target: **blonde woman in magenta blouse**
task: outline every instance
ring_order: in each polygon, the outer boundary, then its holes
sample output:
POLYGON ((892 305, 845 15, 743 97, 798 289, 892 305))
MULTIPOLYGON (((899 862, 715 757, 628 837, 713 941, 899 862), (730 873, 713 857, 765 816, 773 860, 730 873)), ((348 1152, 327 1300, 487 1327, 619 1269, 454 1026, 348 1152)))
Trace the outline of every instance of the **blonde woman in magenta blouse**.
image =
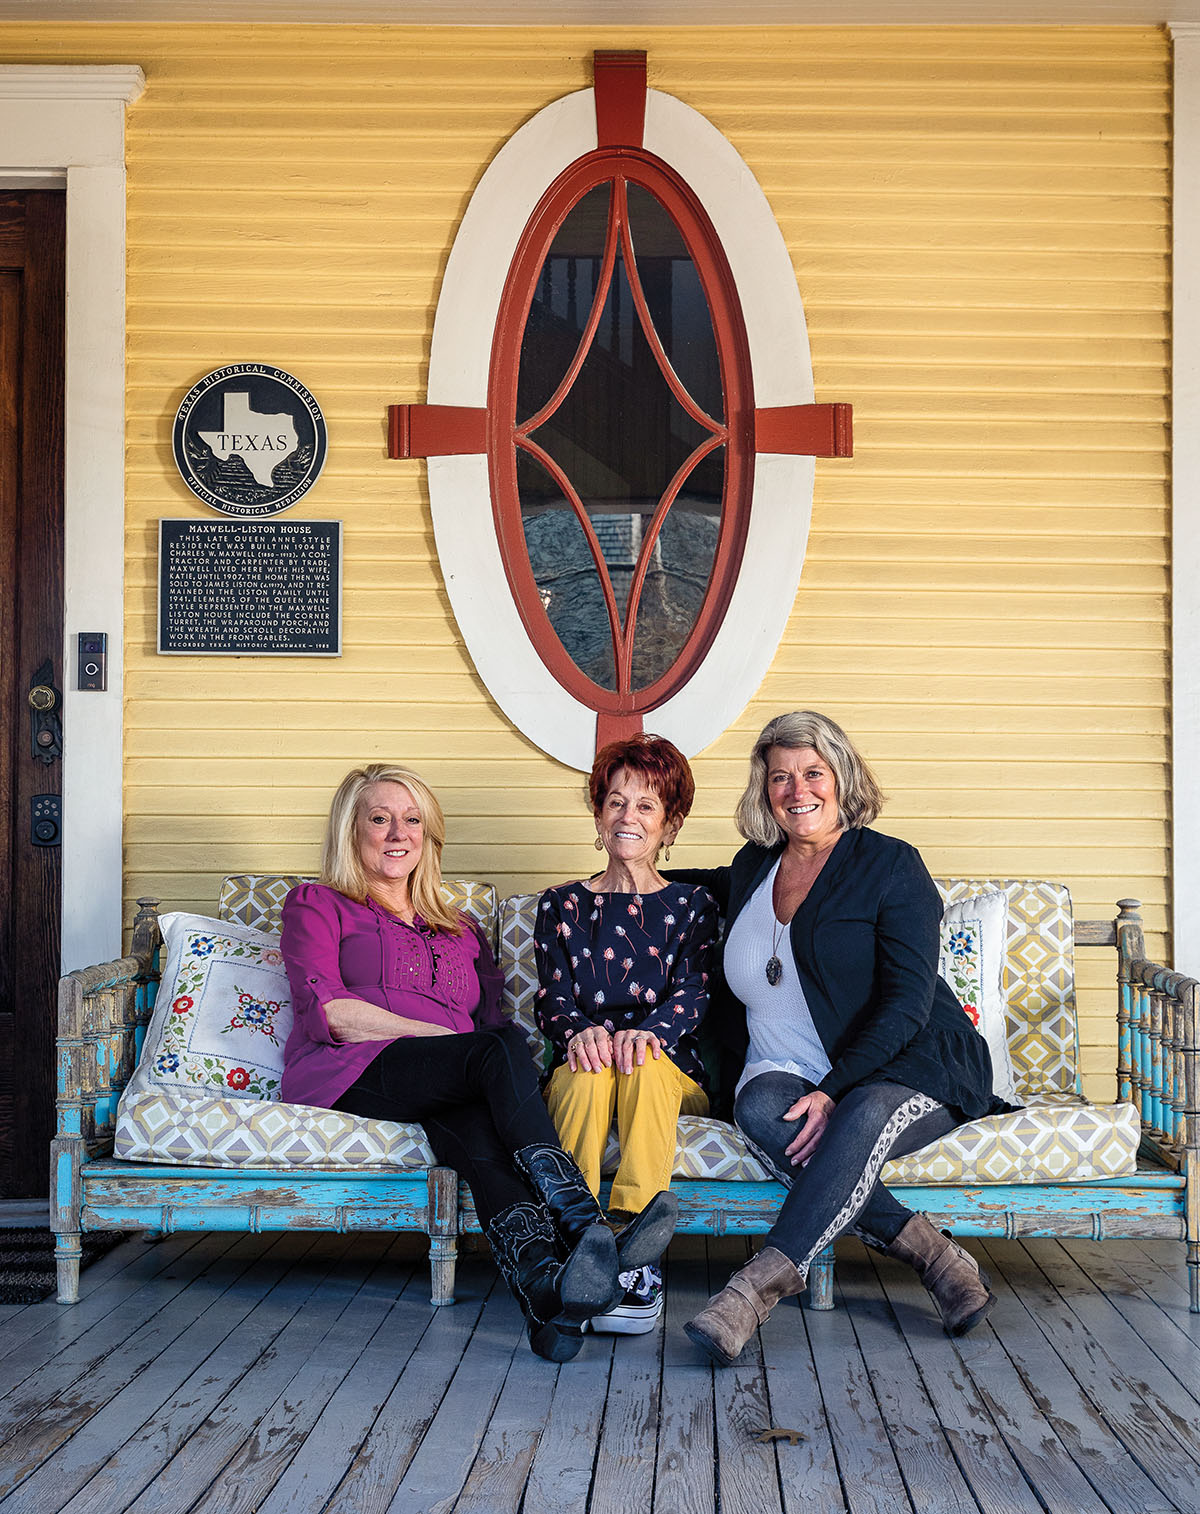
POLYGON ((440 862, 445 830, 442 808, 418 774, 396 765, 374 764, 348 773, 334 796, 326 831, 320 883, 294 888, 284 903, 282 949, 291 986, 295 1021, 284 1052, 282 1098, 379 1119, 421 1122, 439 1163, 453 1168, 468 1184, 498 1266, 526 1316, 531 1347, 537 1354, 560 1363, 578 1354, 587 1319, 610 1308, 622 1295, 619 1272, 659 1256, 674 1223, 658 1212, 639 1216, 614 1238, 582 1176, 556 1140, 524 1038, 499 1011, 503 983, 486 941, 471 920, 442 899, 440 862))
MULTIPOLYGON (((660 851, 670 847, 691 807, 695 786, 686 760, 672 743, 658 736, 640 735, 603 747, 588 779, 599 848, 609 854, 605 871, 587 881, 551 888, 540 899, 534 940, 539 978, 537 1022, 553 1048, 553 1068, 545 1095, 561 1141, 578 1163, 592 1192, 598 1194, 603 1153, 615 1116, 621 1153, 610 1196, 610 1217, 618 1222, 650 1205, 677 1207, 670 1189, 678 1115, 708 1113, 705 1073, 695 1036, 708 1004, 708 979, 717 930, 717 907, 706 887, 669 881, 656 869, 660 851)), ((591 1320, 591 1329, 619 1334, 650 1331, 662 1309, 662 1279, 657 1266, 622 1273, 626 1297, 612 1310, 591 1320)))

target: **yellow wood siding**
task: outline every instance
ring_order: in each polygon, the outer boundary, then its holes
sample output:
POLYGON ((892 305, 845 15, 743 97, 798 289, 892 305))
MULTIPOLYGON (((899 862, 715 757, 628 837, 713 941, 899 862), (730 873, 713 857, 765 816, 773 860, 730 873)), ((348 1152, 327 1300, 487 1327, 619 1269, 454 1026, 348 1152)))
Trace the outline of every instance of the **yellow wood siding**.
MULTIPOLYGON (((747 745, 771 713, 810 704, 842 720, 875 763, 890 799, 881 825, 918 843, 934 873, 1062 878, 1084 916, 1110 913, 1116 896, 1142 897, 1154 951, 1163 949, 1168 891, 1168 598, 1169 42, 1157 29, 438 29, 0 26, 5 62, 140 62, 149 88, 129 114, 126 892, 209 909, 225 871, 311 869, 329 792, 349 765, 384 756, 416 764, 440 792, 449 820, 448 870, 530 887, 589 867, 591 827, 578 778, 530 746, 487 698, 456 634, 433 549, 423 466, 384 458, 385 404, 423 398, 433 307, 459 217, 483 168, 514 128, 555 97, 588 84, 593 47, 646 47, 652 85, 681 97, 727 134, 759 178, 785 233, 808 315, 819 399, 854 402, 856 458, 819 464, 809 557, 784 644, 748 710, 695 764, 700 798, 674 859, 699 864, 728 856, 747 745), (182 394, 207 369, 253 357, 293 370, 322 401, 332 437, 325 476, 289 517, 345 520, 345 656, 340 660, 157 658, 154 649, 157 518, 208 515, 179 482, 170 457, 170 420, 182 394)), ((1111 1090, 1113 1012, 1109 962, 1083 965, 1083 1057, 1090 1092, 1111 1090)))

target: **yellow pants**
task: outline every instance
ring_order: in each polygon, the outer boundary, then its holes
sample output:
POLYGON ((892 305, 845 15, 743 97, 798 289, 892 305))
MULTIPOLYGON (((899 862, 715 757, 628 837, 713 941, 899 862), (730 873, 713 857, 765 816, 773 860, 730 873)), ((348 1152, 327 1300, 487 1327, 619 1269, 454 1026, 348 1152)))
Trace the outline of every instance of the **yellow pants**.
POLYGON ((599 1193, 602 1158, 615 1114, 621 1151, 619 1166, 613 1182, 609 1207, 613 1214, 637 1214, 659 1191, 669 1188, 676 1149, 676 1125, 680 1113, 706 1115, 709 1101, 700 1085, 678 1069, 665 1053, 656 1061, 648 1051, 645 1062, 627 1075, 610 1066, 597 1074, 586 1070, 574 1072, 565 1064, 555 1070, 545 1091, 549 1111, 564 1149, 572 1155, 593 1193, 599 1193))

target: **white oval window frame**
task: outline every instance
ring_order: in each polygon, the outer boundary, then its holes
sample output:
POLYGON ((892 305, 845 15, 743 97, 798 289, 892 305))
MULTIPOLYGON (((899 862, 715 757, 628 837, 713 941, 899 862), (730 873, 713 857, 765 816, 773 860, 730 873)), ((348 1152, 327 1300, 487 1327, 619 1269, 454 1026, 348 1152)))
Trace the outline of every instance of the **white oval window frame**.
MULTIPOLYGON (((493 334, 502 293, 519 240, 543 193, 572 162, 598 148, 593 88, 555 100, 514 133, 486 169, 466 209, 450 254, 435 313, 427 392, 428 404, 486 409, 493 334)), ((596 712, 561 688, 528 637, 507 582, 493 517, 486 453, 428 458, 428 484, 436 545, 451 606, 470 655, 488 691, 515 726, 549 755, 580 771, 590 771, 595 754, 596 712)), ((643 147, 677 171, 697 196, 716 229, 734 276, 749 342, 755 409, 814 403, 813 373, 803 303, 784 239, 760 185, 738 151, 705 117, 673 96, 647 89, 643 147)), ((742 563, 728 608, 707 655, 684 687, 644 717, 645 728, 671 738, 689 758, 710 744, 737 718, 758 689, 779 645, 798 590, 811 520, 815 466, 813 456, 757 453, 749 522, 742 563)))

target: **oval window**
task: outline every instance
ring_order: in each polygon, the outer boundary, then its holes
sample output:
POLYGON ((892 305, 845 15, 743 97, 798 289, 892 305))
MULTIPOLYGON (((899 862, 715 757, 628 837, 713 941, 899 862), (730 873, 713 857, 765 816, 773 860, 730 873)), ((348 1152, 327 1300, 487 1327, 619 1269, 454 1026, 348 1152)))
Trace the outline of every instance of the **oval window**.
POLYGON ((561 761, 587 771, 598 744, 646 724, 693 755, 722 733, 757 689, 786 625, 799 582, 811 513, 814 447, 796 441, 795 417, 815 407, 804 313, 789 252, 765 197, 734 146, 690 106, 645 84, 599 69, 603 56, 627 65, 630 55, 597 55, 597 87, 560 98, 527 120, 498 152, 473 192, 449 257, 433 325, 426 405, 390 408, 389 452, 427 458, 431 515, 444 583, 464 643, 483 683, 518 730, 561 761))
POLYGON ((732 274, 708 217, 677 174, 640 153, 605 151, 575 162, 545 193, 517 246, 498 317, 489 381, 491 491, 502 559, 525 629, 549 671, 571 694, 601 713, 632 715, 648 712, 683 686, 703 658, 722 620, 741 561, 753 472, 753 389, 747 340, 732 274))

